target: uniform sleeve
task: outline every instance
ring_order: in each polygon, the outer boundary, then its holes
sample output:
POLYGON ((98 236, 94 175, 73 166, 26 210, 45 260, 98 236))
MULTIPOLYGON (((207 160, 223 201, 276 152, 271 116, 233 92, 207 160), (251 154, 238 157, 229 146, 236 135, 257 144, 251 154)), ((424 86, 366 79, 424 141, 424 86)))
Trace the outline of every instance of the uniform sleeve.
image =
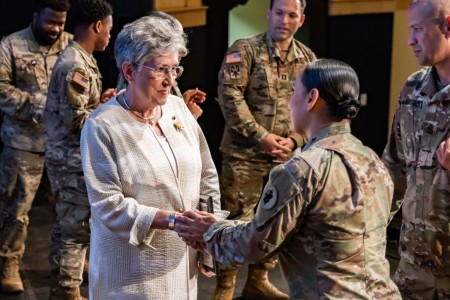
POLYGON ((30 120, 34 114, 35 111, 34 102, 40 104, 45 103, 46 95, 46 91, 33 95, 16 87, 15 83, 17 79, 15 76, 15 70, 18 66, 14 66, 14 56, 12 48, 8 40, 7 39, 3 39, 0 45, 0 108, 5 114, 25 120, 30 120))
MULTIPOLYGON (((91 90, 92 85, 88 76, 88 72, 81 67, 74 66, 67 74, 63 74, 65 82, 60 86, 66 91, 61 91, 58 95, 67 95, 61 101, 59 112, 66 127, 70 128, 72 132, 76 133, 81 131, 87 118, 96 107, 97 106, 88 105, 92 97, 97 95, 96 92, 91 90)), ((99 103, 100 99, 94 102, 99 103)))
POLYGON ((123 196, 119 174, 117 168, 113 144, 113 140, 102 125, 101 127, 91 119, 87 122, 82 131, 80 143, 83 167, 92 214, 98 217, 103 224, 111 231, 127 240, 134 246, 149 245, 155 231, 150 229, 151 225, 156 214, 157 208, 141 205, 133 198, 123 196))
POLYGON ((394 193, 389 220, 391 221, 396 212, 400 209, 406 189, 406 178, 404 169, 405 165, 404 153, 402 145, 402 137, 400 129, 400 123, 401 119, 399 106, 397 106, 389 139, 382 156, 382 160, 388 170, 394 184, 394 193))
MULTIPOLYGON (((302 188, 312 182, 307 179, 308 176, 300 171, 294 172, 284 164, 273 169, 258 205, 257 211, 253 220, 249 222, 229 221, 220 221, 211 226, 204 236, 208 251, 217 260, 223 263, 230 264, 256 263, 264 260, 276 254, 282 247, 284 243, 288 242, 296 230, 301 224, 306 203, 310 203, 311 193, 315 188, 302 188)), ((304 170, 310 169, 304 162, 300 161, 304 170)))
POLYGON ((218 99, 226 123, 229 128, 245 137, 255 139, 259 141, 265 137, 269 133, 266 129, 258 124, 251 112, 244 96, 246 90, 249 83, 249 79, 252 71, 253 52, 249 44, 244 40, 239 40, 232 45, 228 50, 223 61, 222 66, 219 72, 218 81, 218 99))

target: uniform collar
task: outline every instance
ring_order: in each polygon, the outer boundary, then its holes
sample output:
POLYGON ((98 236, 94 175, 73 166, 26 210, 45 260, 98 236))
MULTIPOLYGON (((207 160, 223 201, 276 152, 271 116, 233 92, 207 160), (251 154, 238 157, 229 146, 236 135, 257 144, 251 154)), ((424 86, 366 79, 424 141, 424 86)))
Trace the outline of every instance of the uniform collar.
POLYGON ((442 89, 438 91, 437 86, 438 75, 436 69, 433 67, 428 67, 426 70, 427 74, 426 74, 422 85, 418 91, 421 96, 427 96, 432 100, 450 100, 450 85, 448 85, 442 89))
POLYGON ((87 52, 80 44, 73 40, 71 42, 70 40, 69 46, 71 46, 77 49, 83 58, 88 64, 91 68, 95 69, 99 69, 98 68, 96 61, 96 60, 93 55, 87 52))
POLYGON ((26 30, 27 39, 28 41, 28 45, 30 52, 36 52, 52 54, 61 52, 65 48, 65 44, 62 40, 61 35, 58 39, 53 45, 49 46, 44 46, 39 44, 36 39, 32 30, 31 25, 29 25, 29 26, 26 30))
MULTIPOLYGON (((285 63, 289 63, 295 60, 300 59, 305 57, 303 53, 297 44, 298 42, 293 38, 287 54, 284 60, 285 63)), ((281 60, 281 55, 280 50, 275 44, 275 42, 268 31, 267 33, 266 31, 265 38, 267 44, 269 56, 271 59, 278 58, 281 60)))
POLYGON ((313 145, 319 141, 330 136, 331 136, 339 134, 346 134, 351 133, 350 123, 348 120, 344 120, 340 122, 338 122, 332 123, 332 124, 323 128, 316 133, 308 142, 305 146, 302 151, 304 151, 308 149, 313 145))

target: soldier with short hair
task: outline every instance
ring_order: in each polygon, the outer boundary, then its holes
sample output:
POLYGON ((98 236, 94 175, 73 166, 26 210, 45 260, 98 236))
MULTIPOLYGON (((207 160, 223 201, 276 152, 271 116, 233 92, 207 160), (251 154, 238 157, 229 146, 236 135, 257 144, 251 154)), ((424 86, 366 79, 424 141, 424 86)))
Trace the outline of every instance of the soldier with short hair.
POLYGON ((4 148, 1 156, 0 169, 0 237, 1 277, 1 291, 9 293, 24 291, 19 272, 19 259, 23 256, 25 249, 25 242, 29 220, 28 214, 40 183, 44 168, 44 135, 42 121, 42 116, 53 66, 61 52, 67 45, 72 35, 64 31, 67 11, 70 5, 67 0, 35 0, 32 21, 29 27, 5 37, 2 41, 0 47, 0 108, 4 114, 4 118, 1 128, 1 136, 4 148))
POLYGON ((102 94, 102 78, 93 54, 94 51, 104 51, 110 40, 110 32, 112 28, 112 8, 105 0, 79 0, 72 5, 70 13, 75 23, 74 32, 74 39, 61 54, 54 67, 49 90, 44 116, 46 166, 53 190, 57 193, 58 200, 55 207, 57 216, 52 232, 50 255, 49 256, 53 281, 50 292, 50 299, 58 300, 65 299, 84 299, 80 294, 80 286, 82 282, 82 273, 90 237, 90 210, 85 181, 81 163, 80 142, 80 134, 86 120, 91 112, 116 93, 114 89, 108 89, 102 94))
MULTIPOLYGON (((230 218, 242 220, 251 220, 267 177, 271 169, 285 160, 292 151, 304 145, 304 137, 289 129, 290 119, 288 104, 295 78, 307 63, 315 59, 314 52, 292 37, 302 25, 305 19, 304 10, 307 3, 303 0, 272 0, 267 11, 268 31, 254 36, 238 40, 228 49, 219 73, 218 99, 225 121, 225 127, 220 149, 223 155, 222 170, 220 177, 221 198, 222 208, 231 212, 230 218)), ((249 266, 248 278, 243 291, 243 296, 252 298, 259 297, 266 299, 287 299, 287 296, 270 283, 268 279, 268 270, 275 266, 275 259, 268 262, 249 266)), ((217 279, 217 286, 213 299, 232 299, 236 277, 238 270, 237 266, 221 266, 221 272, 217 279)))
POLYGON ((383 161, 389 170, 395 185, 393 215, 402 204, 402 221, 399 245, 400 261, 394 277, 404 299, 450 299, 450 293, 450 179, 450 172, 445 166, 450 167, 447 151, 449 147, 450 127, 450 0, 412 0, 408 13, 408 23, 411 31, 408 40, 419 62, 424 68, 411 75, 407 80, 400 94, 389 140, 382 157, 383 161))

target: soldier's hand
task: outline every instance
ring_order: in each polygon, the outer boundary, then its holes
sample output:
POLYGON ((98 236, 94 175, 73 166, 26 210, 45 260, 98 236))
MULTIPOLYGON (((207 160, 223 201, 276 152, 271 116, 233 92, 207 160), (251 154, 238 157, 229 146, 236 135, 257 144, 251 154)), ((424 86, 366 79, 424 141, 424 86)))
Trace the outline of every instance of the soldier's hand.
POLYGON ((203 103, 206 99, 206 93, 196 88, 197 89, 192 89, 188 90, 183 93, 183 97, 186 104, 191 103, 203 103))
POLYGON ((100 101, 102 103, 103 103, 107 102, 110 98, 114 97, 117 93, 117 89, 115 88, 110 88, 106 90, 105 90, 102 95, 100 101))
POLYGON ((34 113, 32 117, 32 121, 37 124, 42 122, 42 118, 44 113, 46 100, 46 95, 42 93, 37 93, 34 98, 33 103, 34 113))
POLYGON ((449 138, 441 143, 438 148, 436 152, 437 157, 438 161, 445 169, 450 170, 450 136, 449 138))
POLYGON ((194 240, 203 243, 203 235, 209 228, 213 224, 217 222, 219 218, 213 214, 201 211, 193 210, 195 211, 187 211, 180 215, 178 215, 175 224, 175 230, 180 237, 190 240, 194 240))
POLYGON ((271 133, 269 133, 263 140, 261 144, 264 151, 268 154, 274 157, 283 158, 287 158, 288 154, 292 151, 291 150, 288 146, 282 144, 281 141, 285 140, 286 139, 282 137, 271 133))

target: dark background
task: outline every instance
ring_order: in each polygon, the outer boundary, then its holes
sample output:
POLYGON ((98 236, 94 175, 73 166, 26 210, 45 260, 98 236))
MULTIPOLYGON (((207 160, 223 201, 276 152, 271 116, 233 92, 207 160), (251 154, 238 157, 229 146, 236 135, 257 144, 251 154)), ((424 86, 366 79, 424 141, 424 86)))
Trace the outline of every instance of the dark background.
MULTIPOLYGON (((328 16, 328 0, 314 0, 309 1, 305 13, 307 15, 306 22, 295 36, 311 48, 318 57, 332 57, 349 63, 359 75, 361 86, 361 92, 368 94, 368 106, 362 107, 359 115, 352 124, 353 133, 376 152, 381 154, 387 139, 389 95, 393 14, 376 14, 337 16, 328 16)), ((215 99, 217 95, 217 74, 228 45, 228 18, 229 10, 238 5, 246 3, 248 0, 204 0, 203 4, 208 6, 206 26, 188 28, 184 29, 189 38, 189 55, 182 60, 185 71, 179 82, 180 90, 197 87, 207 93, 207 100, 202 106, 204 113, 199 122, 205 132, 216 166, 220 169, 221 154, 218 149, 223 131, 224 123, 220 109, 215 99)), ((116 36, 124 24, 144 15, 154 7, 151 0, 110 0, 114 10, 114 24, 111 41, 105 52, 95 54, 104 79, 104 88, 116 86, 118 72, 114 60, 113 47, 116 36)), ((26 27, 30 22, 32 14, 31 0, 20 0, 8 1, 2 0, 0 4, 0 35, 3 36, 26 27)), ((69 14, 66 30, 71 32, 71 22, 69 14)))

